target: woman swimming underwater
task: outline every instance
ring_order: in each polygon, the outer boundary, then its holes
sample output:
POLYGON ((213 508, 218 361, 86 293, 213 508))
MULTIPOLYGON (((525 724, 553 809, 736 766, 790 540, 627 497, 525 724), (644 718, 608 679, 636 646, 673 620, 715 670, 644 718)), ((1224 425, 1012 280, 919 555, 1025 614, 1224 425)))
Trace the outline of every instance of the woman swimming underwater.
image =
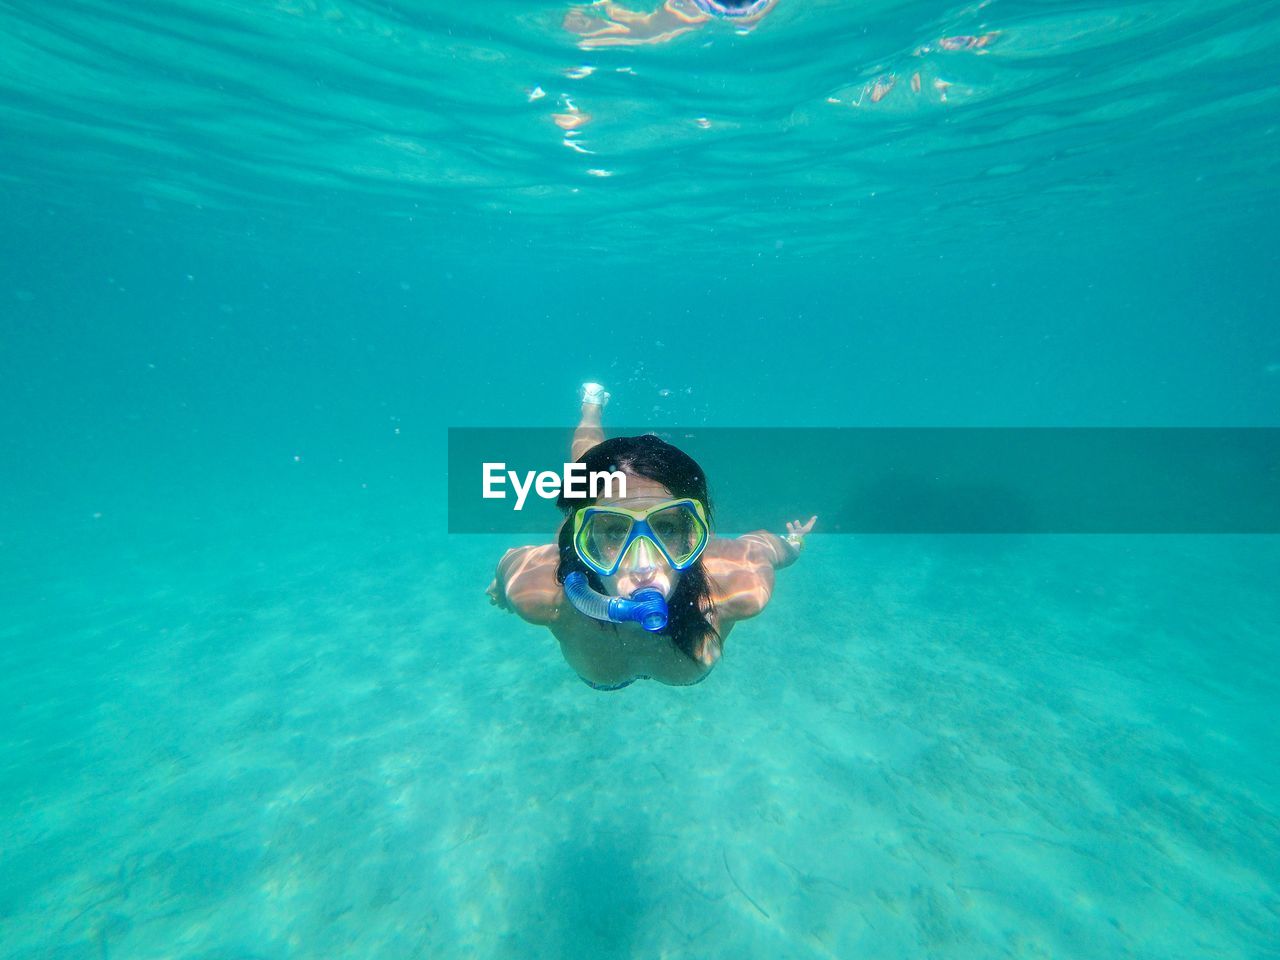
POLYGON ((667 0, 655 11, 647 14, 625 8, 612 0, 598 0, 589 6, 571 8, 564 20, 565 29, 580 36, 579 46, 588 49, 607 46, 633 46, 666 42, 716 20, 728 21, 741 31, 752 29, 774 6, 777 0, 667 0))
POLYGON ((817 519, 788 523, 785 538, 761 530, 732 539, 714 538, 706 478, 698 463, 677 448, 652 435, 604 439, 601 411, 609 396, 598 384, 585 384, 580 422, 573 438, 572 460, 584 463, 588 474, 619 471, 626 477, 625 496, 606 496, 593 501, 559 499, 558 505, 566 515, 555 544, 508 549, 487 591, 492 602, 529 622, 549 628, 560 643, 565 660, 595 689, 616 690, 642 678, 673 685, 690 685, 702 681, 721 656, 723 644, 735 622, 760 614, 771 598, 776 570, 794 563, 817 519))

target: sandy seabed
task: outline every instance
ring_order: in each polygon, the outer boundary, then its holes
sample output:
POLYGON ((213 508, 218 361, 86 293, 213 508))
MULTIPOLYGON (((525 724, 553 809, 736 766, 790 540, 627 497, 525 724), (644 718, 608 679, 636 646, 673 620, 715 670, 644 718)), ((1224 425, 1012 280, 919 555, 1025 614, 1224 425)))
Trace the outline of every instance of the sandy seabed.
POLYGON ((1280 804, 1276 772, 1280 539, 1215 537, 816 537, 801 563, 781 574, 774 601, 762 617, 737 627, 714 674, 691 689, 640 682, 621 692, 593 692, 570 671, 549 634, 488 606, 482 590, 507 540, 493 537, 270 537, 245 550, 242 531, 194 547, 183 535, 90 548, 73 564, 8 582, 0 642, 0 957, 33 958, 572 957, 808 958, 1023 957, 1280 957, 1280 804))

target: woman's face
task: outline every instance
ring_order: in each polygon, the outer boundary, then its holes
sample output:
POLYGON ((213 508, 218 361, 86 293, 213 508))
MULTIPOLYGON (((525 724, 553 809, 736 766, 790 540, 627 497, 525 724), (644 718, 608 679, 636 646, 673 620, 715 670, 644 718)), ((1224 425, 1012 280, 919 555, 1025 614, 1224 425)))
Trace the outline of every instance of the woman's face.
MULTIPOLYGON (((667 600, 672 596, 681 574, 670 566, 663 554, 646 539, 642 538, 635 541, 628 550, 615 575, 601 578, 608 592, 616 596, 629 597, 637 591, 646 588, 659 590, 667 600)), ((603 506, 617 506, 635 510, 642 510, 664 501, 673 499, 673 494, 663 485, 651 479, 626 473, 626 497, 603 499, 597 502, 603 506)))

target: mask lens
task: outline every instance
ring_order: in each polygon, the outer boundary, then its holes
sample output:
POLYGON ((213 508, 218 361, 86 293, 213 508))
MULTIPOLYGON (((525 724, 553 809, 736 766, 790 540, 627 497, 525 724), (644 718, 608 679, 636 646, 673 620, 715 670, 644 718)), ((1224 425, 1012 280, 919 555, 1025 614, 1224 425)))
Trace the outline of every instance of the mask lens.
POLYGON ((608 568, 613 566, 626 542, 632 523, 631 519, 623 515, 602 512, 593 514, 586 522, 581 541, 582 545, 591 561, 601 567, 608 568))
POLYGON ((705 540, 706 531, 690 504, 677 504, 655 512, 647 518, 650 526, 674 565, 678 567, 688 562, 705 540))

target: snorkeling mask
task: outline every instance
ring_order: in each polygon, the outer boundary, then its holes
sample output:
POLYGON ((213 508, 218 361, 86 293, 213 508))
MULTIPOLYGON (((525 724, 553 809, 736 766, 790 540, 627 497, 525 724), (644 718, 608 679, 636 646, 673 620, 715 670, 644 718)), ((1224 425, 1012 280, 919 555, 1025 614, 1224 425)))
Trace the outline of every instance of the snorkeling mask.
POLYGON ((613 576, 634 543, 642 538, 659 551, 674 570, 682 571, 690 567, 702 553, 710 539, 710 532, 703 505, 690 497, 661 502, 643 510, 632 510, 615 506, 591 506, 580 509, 575 516, 573 542, 579 558, 599 576, 613 576))
MULTIPOLYGON (((656 548, 675 570, 682 571, 689 568, 703 552, 710 538, 705 509, 698 500, 683 498, 659 503, 642 511, 610 506, 593 506, 579 509, 574 522, 574 545, 580 560, 600 576, 610 576, 616 573, 632 545, 641 538, 656 548)), ((565 595, 579 612, 594 619, 616 623, 637 622, 648 632, 658 632, 666 627, 668 620, 667 603, 661 592, 652 588, 639 589, 631 598, 605 596, 592 589, 583 573, 575 570, 565 578, 565 595)))

